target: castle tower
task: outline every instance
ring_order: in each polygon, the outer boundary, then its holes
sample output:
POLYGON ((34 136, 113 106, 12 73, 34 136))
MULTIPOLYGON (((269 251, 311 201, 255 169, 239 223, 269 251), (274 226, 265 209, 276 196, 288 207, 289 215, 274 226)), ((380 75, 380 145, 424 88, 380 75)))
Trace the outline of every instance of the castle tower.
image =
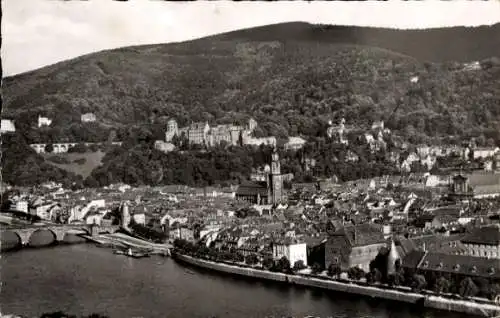
POLYGON ((122 222, 121 224, 123 228, 128 228, 129 223, 130 225, 131 218, 129 210, 128 203, 126 202, 124 202, 121 207, 121 214, 122 222))
POLYGON ((283 184, 281 172, 280 167, 279 156, 275 148, 272 154, 271 171, 269 178, 269 184, 268 188, 269 194, 269 199, 271 204, 277 204, 281 202, 283 197, 283 184))

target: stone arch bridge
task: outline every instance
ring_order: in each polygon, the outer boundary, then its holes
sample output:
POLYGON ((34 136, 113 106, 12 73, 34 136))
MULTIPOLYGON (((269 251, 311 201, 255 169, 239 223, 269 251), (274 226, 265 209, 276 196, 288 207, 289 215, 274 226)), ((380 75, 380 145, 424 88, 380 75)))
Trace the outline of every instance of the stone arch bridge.
POLYGON ((119 226, 108 226, 88 225, 84 224, 76 225, 63 224, 61 225, 49 225, 35 226, 21 227, 9 226, 1 228, 2 235, 7 232, 12 232, 17 236, 21 244, 24 246, 28 245, 33 234, 38 231, 48 231, 52 233, 55 241, 62 241, 66 234, 79 234, 92 236, 104 233, 115 233, 119 228, 119 226))

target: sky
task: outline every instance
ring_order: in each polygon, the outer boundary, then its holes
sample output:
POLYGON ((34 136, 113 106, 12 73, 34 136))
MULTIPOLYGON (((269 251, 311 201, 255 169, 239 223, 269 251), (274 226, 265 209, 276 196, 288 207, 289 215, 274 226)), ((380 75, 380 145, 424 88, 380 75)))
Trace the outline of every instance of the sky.
POLYGON ((24 72, 93 52, 125 46, 184 41, 233 30, 276 23, 296 21, 344 25, 404 28, 409 29, 454 26, 466 26, 489 25, 500 22, 500 0, 484 1, 469 1, 465 0, 447 1, 429 0, 425 1, 351 2, 314 2, 298 1, 258 2, 205 1, 183 2, 166 2, 158 0, 131 0, 125 3, 109 0, 71 1, 49 0, 2 0, 2 45, 1 52, 4 77, 24 72))

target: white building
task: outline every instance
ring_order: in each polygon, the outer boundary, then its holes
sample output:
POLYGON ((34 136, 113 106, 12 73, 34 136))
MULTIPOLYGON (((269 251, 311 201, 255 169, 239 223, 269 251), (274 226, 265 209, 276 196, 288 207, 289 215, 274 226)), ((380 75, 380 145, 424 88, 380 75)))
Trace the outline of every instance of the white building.
POLYGON ((496 154, 500 152, 500 148, 498 147, 479 147, 473 149, 473 155, 474 159, 483 158, 493 157, 496 154))
POLYGON ((144 212, 139 212, 141 213, 134 213, 132 217, 134 221, 136 224, 145 225, 146 223, 146 216, 144 212))
POLYGON ((11 210, 23 212, 28 213, 29 211, 28 206, 28 202, 24 200, 19 200, 11 205, 11 210))
POLYGON ((81 116, 81 122, 94 122, 96 121, 96 117, 95 114, 91 113, 86 113, 82 115, 81 116))
POLYGON ((5 119, 1 119, 0 133, 5 133, 14 132, 16 131, 15 126, 12 120, 5 119))
POLYGON ((39 116, 38 119, 38 126, 39 128, 43 126, 50 126, 52 122, 52 120, 46 117, 43 117, 39 116))
POLYGON ((297 261, 302 260, 305 266, 307 266, 307 248, 306 243, 299 243, 293 240, 286 240, 281 242, 277 242, 273 244, 273 259, 278 260, 285 256, 290 262, 290 266, 291 264, 292 268, 297 261))
POLYGON ((300 137, 289 137, 289 141, 285 144, 285 149, 288 150, 296 150, 300 149, 304 146, 306 142, 307 141, 300 137))

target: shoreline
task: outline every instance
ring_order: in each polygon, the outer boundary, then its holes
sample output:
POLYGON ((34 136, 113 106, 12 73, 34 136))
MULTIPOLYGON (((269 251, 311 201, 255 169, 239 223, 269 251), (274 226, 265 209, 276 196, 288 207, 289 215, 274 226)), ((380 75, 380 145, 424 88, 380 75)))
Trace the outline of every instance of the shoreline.
POLYGON ((298 275, 280 273, 247 267, 241 267, 237 265, 230 265, 201 259, 177 253, 172 253, 172 257, 175 261, 201 268, 227 274, 257 279, 277 282, 289 285, 294 285, 317 288, 337 292, 352 294, 372 298, 411 304, 423 308, 433 309, 472 315, 479 317, 496 317, 500 315, 500 305, 484 304, 466 300, 454 300, 432 295, 427 295, 411 292, 403 292, 395 290, 380 288, 376 286, 366 286, 355 284, 298 275))

